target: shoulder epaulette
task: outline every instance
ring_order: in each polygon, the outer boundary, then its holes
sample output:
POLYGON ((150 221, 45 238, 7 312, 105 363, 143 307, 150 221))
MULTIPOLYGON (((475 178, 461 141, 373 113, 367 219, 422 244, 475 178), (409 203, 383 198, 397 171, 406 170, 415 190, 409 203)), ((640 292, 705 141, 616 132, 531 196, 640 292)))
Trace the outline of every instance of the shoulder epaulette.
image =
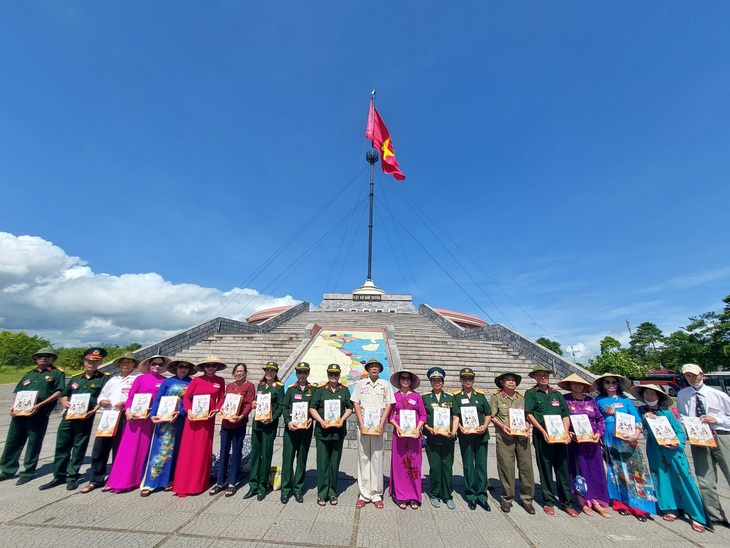
POLYGON ((445 391, 443 391, 443 393, 449 396, 453 397, 456 394, 454 393, 449 393, 445 391))
POLYGON ((474 389, 474 393, 475 392, 479 394, 482 394, 483 396, 484 392, 483 391, 478 389, 474 389))
POLYGON ((516 390, 515 391, 515 395, 519 397, 524 397, 523 395, 516 390))
POLYGON ((111 374, 109 373, 105 371, 106 372, 102 372, 103 375, 108 376, 111 374))
POLYGON ((503 391, 499 389, 493 391, 493 395, 497 395, 501 393, 503 391))
POLYGON ((65 373, 65 370, 64 370, 60 368, 56 367, 56 369, 62 373, 66 374, 65 373))
POLYGON ((292 384, 288 387, 290 388, 294 388, 296 387, 298 383, 296 382, 292 384))
POLYGON ((456 391, 452 394, 455 396, 461 394, 462 390, 460 389, 456 391))
POLYGON ((275 384, 278 386, 283 386, 283 383, 279 381, 278 380, 275 384))
POLYGON ((82 372, 72 376, 71 378, 80 377, 86 374, 84 373, 86 372, 82 372))

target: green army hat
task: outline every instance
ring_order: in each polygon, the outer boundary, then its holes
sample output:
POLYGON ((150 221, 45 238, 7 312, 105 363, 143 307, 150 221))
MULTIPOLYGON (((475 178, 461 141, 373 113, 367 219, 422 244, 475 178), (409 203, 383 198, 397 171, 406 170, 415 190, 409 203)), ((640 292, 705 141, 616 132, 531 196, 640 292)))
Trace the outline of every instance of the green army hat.
POLYGON ((517 387, 520 384, 522 379, 521 375, 508 371, 502 373, 496 377, 494 381, 496 386, 501 389, 503 388, 502 384, 505 377, 510 375, 515 378, 516 384, 517 387))
POLYGON ((554 374, 552 370, 542 365, 536 365, 528 375, 534 378, 534 374, 540 372, 546 372, 550 374, 554 374))
POLYGON ((365 369, 366 369, 371 365, 375 364, 379 366, 381 373, 384 369, 383 364, 377 358, 373 357, 368 360, 365 365, 365 369))
POLYGON ((276 362, 272 361, 269 361, 264 365, 263 370, 272 369, 278 372, 279 368, 279 366, 276 362))
POLYGON ((113 366, 118 367, 121 360, 125 359, 129 359, 134 361, 134 367, 138 366, 140 360, 138 360, 133 352, 127 352, 117 358, 112 364, 113 366))
POLYGON ((309 372, 311 368, 310 369, 310 365, 306 362, 303 361, 298 363, 295 369, 295 371, 305 371, 309 372))
POLYGON ((42 355, 50 355, 55 359, 53 360, 58 359, 58 355, 52 347, 46 346, 48 347, 43 347, 33 354, 32 356, 33 360, 42 355))
POLYGON ((327 373, 341 373, 341 368, 339 364, 334 363, 327 366, 327 373))
POLYGON ((460 370, 460 377, 475 377, 475 374, 471 368, 465 367, 460 370))

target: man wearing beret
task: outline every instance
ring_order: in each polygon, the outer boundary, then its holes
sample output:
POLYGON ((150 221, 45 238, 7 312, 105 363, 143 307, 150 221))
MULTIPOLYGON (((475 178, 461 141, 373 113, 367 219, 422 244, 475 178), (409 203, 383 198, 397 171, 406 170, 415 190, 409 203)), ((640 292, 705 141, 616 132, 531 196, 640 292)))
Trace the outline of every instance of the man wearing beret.
POLYGON ((14 394, 23 391, 37 391, 36 402, 28 414, 19 415, 11 410, 11 421, 4 450, 0 462, 0 481, 11 479, 18 470, 20 455, 25 445, 24 467, 15 485, 22 485, 30 481, 34 476, 50 416, 65 385, 65 373, 53 366, 53 362, 59 357, 51 347, 43 347, 32 356, 36 363, 36 368, 25 374, 15 387, 14 394))
POLYGON ((568 465, 568 442, 562 443, 552 443, 545 428, 544 415, 557 415, 562 417, 562 421, 567 433, 570 429, 569 409, 562 395, 549 385, 549 378, 551 370, 538 364, 529 374, 537 382, 536 386, 526 391, 525 396, 525 410, 526 416, 535 429, 533 433, 533 441, 543 494, 544 504, 544 512, 549 515, 554 515, 554 509, 555 501, 559 499, 560 505, 570 517, 577 518, 578 514, 572 507, 573 498, 570 485, 568 465), (555 473, 558 490, 558 497, 553 483, 553 469, 555 473))
POLYGON ((281 486, 280 500, 284 504, 288 503, 289 498, 293 495, 298 503, 303 503, 303 489, 306 471, 307 460, 313 432, 311 420, 305 428, 297 427, 292 421, 292 405, 297 402, 310 404, 315 391, 316 387, 307 381, 311 366, 306 362, 300 362, 295 369, 297 381, 289 386, 281 403, 281 407, 285 425, 283 438, 281 486), (293 465, 296 458, 296 469, 293 465))
POLYGON ((358 477, 359 497, 355 508, 362 508, 369 502, 373 502, 374 506, 379 509, 383 508, 382 498, 384 490, 384 482, 382 465, 384 444, 383 440, 384 426, 389 414, 391 406, 395 403, 395 397, 391 385, 378 376, 383 370, 383 364, 376 358, 372 358, 364 365, 369 375, 357 382, 351 398, 358 421, 358 477), (379 433, 375 435, 363 433, 365 428, 363 417, 363 408, 376 408, 380 410, 380 418, 379 433))
POLYGON ((78 488, 79 472, 85 456, 94 423, 94 418, 98 405, 98 398, 104 386, 109 378, 108 373, 101 373, 98 369, 107 353, 103 348, 94 347, 84 351, 84 372, 71 378, 69 383, 61 394, 61 404, 65 411, 57 432, 56 445, 54 460, 54 477, 52 481, 39 487, 42 491, 66 483, 67 490, 71 491, 78 488), (88 409, 83 418, 75 419, 67 418, 71 397, 75 394, 90 394, 88 409))
POLYGON ((717 467, 721 470, 726 480, 730 485, 730 396, 704 384, 704 371, 697 364, 685 364, 682 368, 682 374, 690 386, 679 391, 677 398, 677 411, 681 417, 699 417, 702 422, 709 425, 714 435, 717 448, 690 445, 699 488, 709 520, 714 524, 730 526, 719 500, 717 489, 717 467))
POLYGON ((501 511, 509 513, 515 496, 515 462, 516 462, 520 480, 520 495, 524 510, 534 516, 535 510, 532 502, 534 497, 534 480, 532 458, 529 440, 529 434, 524 436, 512 434, 509 415, 511 409, 525 409, 525 398, 516 389, 522 378, 519 374, 508 372, 504 372, 495 378, 495 383, 499 389, 493 392, 490 401, 490 406, 493 412, 492 421, 495 426, 496 438, 496 451, 498 474, 502 486, 501 505, 501 511))
POLYGON ((458 427, 458 418, 453 414, 454 406, 454 396, 443 391, 445 372, 441 367, 433 367, 426 372, 432 387, 432 391, 422 396, 427 418, 424 428, 426 439, 425 451, 429 464, 429 471, 430 487, 429 496, 432 506, 439 507, 443 501, 450 510, 456 509, 453 499, 453 467, 456 431, 458 427), (437 408, 448 409, 451 415, 451 422, 448 426, 448 431, 437 431, 434 427, 434 415, 437 408))
POLYGON ((492 412, 484 392, 474 388, 475 374, 471 368, 463 368, 460 372, 460 380, 463 388, 454 392, 455 415, 459 417, 458 437, 463 466, 467 502, 470 509, 475 511, 477 504, 487 511, 492 511, 488 502, 488 495, 487 460, 489 435, 488 426, 491 421, 492 412), (478 423, 474 428, 470 428, 465 419, 465 408, 475 407, 478 423))

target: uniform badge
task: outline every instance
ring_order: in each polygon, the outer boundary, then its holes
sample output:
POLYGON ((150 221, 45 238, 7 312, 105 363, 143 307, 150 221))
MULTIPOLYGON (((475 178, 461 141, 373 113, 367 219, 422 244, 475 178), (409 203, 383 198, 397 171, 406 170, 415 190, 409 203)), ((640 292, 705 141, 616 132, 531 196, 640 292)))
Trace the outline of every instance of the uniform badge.
POLYGON ((22 384, 24 385, 22 386, 28 386, 26 385, 30 384, 30 380, 29 379, 25 379, 27 380, 24 380, 22 384))
POLYGON ((75 390, 76 389, 80 386, 75 382, 73 384, 72 382, 71 388, 75 390))

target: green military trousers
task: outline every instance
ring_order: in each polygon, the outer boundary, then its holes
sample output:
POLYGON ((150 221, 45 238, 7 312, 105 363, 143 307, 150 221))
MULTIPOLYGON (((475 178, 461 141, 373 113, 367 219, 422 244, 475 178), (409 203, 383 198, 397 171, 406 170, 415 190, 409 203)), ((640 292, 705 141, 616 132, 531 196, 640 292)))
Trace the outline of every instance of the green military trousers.
POLYGON ((487 481, 487 460, 488 440, 482 440, 482 436, 472 435, 459 436, 460 453, 462 457, 466 496, 468 502, 488 502, 487 481))
POLYGON ((281 497, 288 496, 297 495, 302 493, 306 472, 307 460, 312 438, 313 429, 291 431, 286 427, 283 436, 282 463, 281 486, 281 497), (294 462, 296 458, 296 467, 294 467, 294 462))
POLYGON ((425 450, 429 465, 429 473, 430 489, 428 494, 430 498, 437 499, 445 502, 452 499, 453 489, 453 468, 455 444, 453 440, 449 440, 443 436, 436 436, 445 440, 437 444, 432 442, 428 437, 425 450))
POLYGON ((334 440, 326 440, 316 439, 317 455, 317 488, 318 498, 322 500, 332 499, 337 497, 338 477, 344 439, 334 440))
POLYGON ((85 456, 94 424, 94 415, 86 419, 62 420, 58 428, 54 461, 54 478, 61 480, 79 480, 79 472, 85 456))
POLYGON ((24 447, 26 448, 24 458, 24 470, 20 473, 21 477, 33 477, 35 472, 50 417, 45 413, 37 412, 33 415, 12 417, 10 424, 5 447, 0 460, 0 471, 5 474, 14 475, 19 468, 19 458, 24 447))
POLYGON ((533 444, 535 448, 535 456, 538 468, 543 496, 544 506, 555 507, 555 501, 559 499, 561 505, 567 507, 572 506, 572 495, 570 485, 568 462, 568 445, 557 443, 551 444, 547 443, 538 431, 533 436, 533 444), (557 496, 553 480, 553 469, 557 484, 557 496))
POLYGON ((258 430, 252 430, 251 435, 251 459, 249 489, 258 494, 265 494, 269 486, 270 470, 273 454, 273 449, 277 431, 275 425, 270 425, 274 427, 258 430))

